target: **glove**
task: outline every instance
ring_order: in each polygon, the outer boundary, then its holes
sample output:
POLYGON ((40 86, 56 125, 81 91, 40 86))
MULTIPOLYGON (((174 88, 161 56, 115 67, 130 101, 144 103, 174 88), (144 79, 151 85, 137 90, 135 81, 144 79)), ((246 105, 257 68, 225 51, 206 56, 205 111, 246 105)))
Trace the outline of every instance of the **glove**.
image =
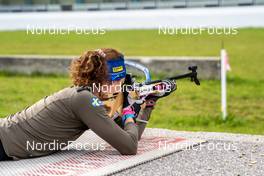
POLYGON ((175 91, 177 87, 175 81, 169 80, 165 80, 160 83, 154 86, 155 91, 156 90, 161 90, 156 93, 152 93, 148 95, 145 99, 146 99, 146 107, 150 107, 154 108, 155 105, 157 100, 160 98, 165 97, 169 95, 174 91, 175 91))

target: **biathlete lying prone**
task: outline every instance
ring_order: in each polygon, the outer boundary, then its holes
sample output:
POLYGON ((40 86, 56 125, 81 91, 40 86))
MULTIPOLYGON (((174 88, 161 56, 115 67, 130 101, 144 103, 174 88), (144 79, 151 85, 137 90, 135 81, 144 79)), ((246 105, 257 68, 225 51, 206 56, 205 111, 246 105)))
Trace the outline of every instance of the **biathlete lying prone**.
POLYGON ((126 76, 126 69, 123 55, 114 49, 107 48, 93 51, 87 51, 78 58, 73 60, 70 66, 70 74, 73 85, 65 88, 51 95, 45 97, 34 104, 17 113, 8 116, 0 120, 0 160, 16 160, 49 155, 61 149, 52 150, 48 148, 44 148, 41 150, 33 150, 28 148, 28 144, 37 143, 51 143, 55 141, 59 144, 67 144, 68 141, 74 141, 88 129, 90 129, 122 154, 125 155, 135 155, 137 152, 138 143, 145 128, 146 122, 150 119, 150 115, 158 98, 169 95, 152 94, 145 97, 143 102, 132 101, 128 100, 128 96, 124 97, 124 105, 122 109, 120 117, 121 119, 120 123, 116 123, 108 114, 103 102, 107 94, 113 94, 114 87, 124 84, 126 76), (92 88, 93 85, 107 87, 104 92, 92 88))

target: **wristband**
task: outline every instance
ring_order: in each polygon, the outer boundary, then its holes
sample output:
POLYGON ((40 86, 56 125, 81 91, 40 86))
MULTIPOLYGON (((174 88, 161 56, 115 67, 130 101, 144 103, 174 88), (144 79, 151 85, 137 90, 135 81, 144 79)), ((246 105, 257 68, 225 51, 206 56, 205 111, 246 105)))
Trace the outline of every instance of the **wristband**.
POLYGON ((125 125, 125 121, 129 118, 130 118, 134 119, 134 115, 132 114, 127 114, 125 115, 122 116, 122 121, 123 127, 125 125))

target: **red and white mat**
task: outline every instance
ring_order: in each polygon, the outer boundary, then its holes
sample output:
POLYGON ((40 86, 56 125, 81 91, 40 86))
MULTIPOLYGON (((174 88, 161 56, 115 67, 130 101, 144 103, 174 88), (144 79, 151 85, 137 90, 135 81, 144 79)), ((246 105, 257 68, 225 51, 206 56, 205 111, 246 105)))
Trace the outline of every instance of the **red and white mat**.
POLYGON ((11 176, 53 176, 61 175, 66 176, 99 175, 108 175, 123 170, 166 155, 198 145, 206 141, 195 139, 187 139, 177 136, 177 133, 171 130, 167 130, 146 128, 142 137, 139 142, 137 155, 122 155, 116 150, 101 139, 91 131, 87 131, 79 138, 74 142, 72 146, 78 147, 78 144, 87 143, 94 144, 91 150, 81 150, 77 148, 69 150, 65 150, 52 155, 38 158, 15 161, 1 162, 0 165, 0 175, 11 176), (104 146, 104 150, 94 150, 100 146, 104 146))

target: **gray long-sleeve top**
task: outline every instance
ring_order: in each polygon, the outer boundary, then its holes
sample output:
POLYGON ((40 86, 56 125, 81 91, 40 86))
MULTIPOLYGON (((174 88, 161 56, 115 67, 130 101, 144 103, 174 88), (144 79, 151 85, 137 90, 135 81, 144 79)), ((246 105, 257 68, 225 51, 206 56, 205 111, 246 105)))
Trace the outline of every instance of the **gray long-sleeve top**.
MULTIPOLYGON (((55 141, 59 144, 67 144, 67 142, 76 140, 85 130, 90 129, 112 146, 122 154, 136 154, 138 142, 145 128, 146 123, 138 122, 136 123, 130 122, 125 125, 123 129, 112 120, 107 114, 104 106, 96 106, 92 103, 97 97, 88 91, 83 91, 77 92, 78 87, 74 86, 72 87, 68 87, 57 92, 40 100, 31 106, 15 114, 9 116, 0 120, 0 138, 8 156, 18 159, 42 156, 56 152, 60 149, 52 150, 47 147, 42 149, 34 150, 28 146, 36 143, 45 144, 51 143, 55 141)), ((138 118, 145 120, 149 120, 152 108, 145 108, 140 114, 138 118)))

